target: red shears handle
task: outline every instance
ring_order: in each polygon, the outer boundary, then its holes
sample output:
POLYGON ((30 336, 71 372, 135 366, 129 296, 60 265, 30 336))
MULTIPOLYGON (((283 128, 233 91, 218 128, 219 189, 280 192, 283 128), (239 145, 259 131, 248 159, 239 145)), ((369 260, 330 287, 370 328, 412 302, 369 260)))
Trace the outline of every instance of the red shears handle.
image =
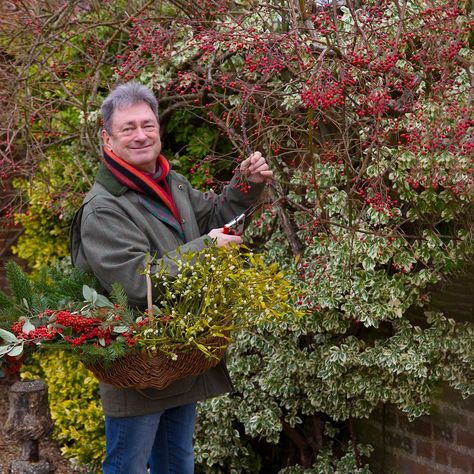
POLYGON ((245 218, 245 214, 241 214, 241 215, 237 217, 228 223, 224 225, 223 229, 223 233, 225 234, 234 235, 240 235, 243 233, 244 229, 245 218))

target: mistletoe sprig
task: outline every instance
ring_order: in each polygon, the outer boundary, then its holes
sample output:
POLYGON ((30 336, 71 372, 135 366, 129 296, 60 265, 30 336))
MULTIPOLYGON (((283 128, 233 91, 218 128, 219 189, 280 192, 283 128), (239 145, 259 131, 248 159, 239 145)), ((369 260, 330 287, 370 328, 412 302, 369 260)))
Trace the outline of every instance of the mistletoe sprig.
POLYGON ((138 340, 138 345, 148 349, 158 347, 174 356, 173 349, 185 345, 196 347, 207 355, 213 357, 213 346, 206 345, 206 341, 216 338, 221 338, 230 342, 232 333, 241 329, 254 327, 292 315, 301 316, 297 303, 296 290, 285 273, 281 271, 276 263, 267 264, 262 255, 254 253, 244 246, 233 248, 209 247, 198 253, 186 253, 179 255, 174 261, 179 270, 178 276, 170 279, 169 270, 163 263, 152 277, 154 285, 160 289, 161 295, 153 309, 154 315, 149 316, 149 321, 138 340))

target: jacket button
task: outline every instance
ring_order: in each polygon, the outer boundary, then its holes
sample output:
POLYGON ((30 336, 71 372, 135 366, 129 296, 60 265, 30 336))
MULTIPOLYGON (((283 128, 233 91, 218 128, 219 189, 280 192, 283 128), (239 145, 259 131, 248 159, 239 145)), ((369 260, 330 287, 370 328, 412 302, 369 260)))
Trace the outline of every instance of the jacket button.
POLYGON ((184 190, 184 185, 183 184, 179 184, 178 187, 178 189, 183 190, 184 190))
POLYGON ((186 222, 184 218, 181 219, 181 224, 185 224, 186 222))

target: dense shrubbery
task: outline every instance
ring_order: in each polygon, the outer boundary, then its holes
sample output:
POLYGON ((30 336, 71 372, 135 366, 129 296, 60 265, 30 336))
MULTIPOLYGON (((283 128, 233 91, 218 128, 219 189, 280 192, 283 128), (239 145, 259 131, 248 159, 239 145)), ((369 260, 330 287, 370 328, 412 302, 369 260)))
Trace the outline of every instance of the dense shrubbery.
POLYGON ((97 106, 113 81, 136 78, 151 85, 160 97, 161 123, 167 145, 179 166, 192 167, 194 183, 207 185, 219 157, 229 161, 229 143, 241 158, 249 148, 264 151, 278 178, 269 188, 266 201, 246 237, 256 245, 264 245, 269 260, 293 269, 308 291, 300 306, 310 311, 308 318, 241 335, 232 347, 229 363, 238 393, 202 404, 196 448, 203 472, 247 471, 316 472, 357 472, 354 463, 362 470, 364 449, 356 444, 351 419, 368 416, 377 404, 390 401, 413 417, 427 412, 436 388, 445 381, 468 396, 473 393, 472 376, 474 357, 472 324, 459 324, 429 310, 429 287, 460 270, 473 249, 472 221, 474 128, 473 105, 473 15, 471 2, 443 0, 336 2, 325 8, 300 1, 294 9, 272 1, 260 3, 258 11, 246 2, 179 2, 180 6, 114 3, 82 10, 73 2, 59 12, 45 11, 42 17, 23 11, 2 28, 31 21, 34 29, 24 29, 6 46, 14 72, 22 71, 31 91, 28 102, 18 88, 11 95, 23 112, 17 118, 24 127, 23 143, 41 159, 60 143, 50 134, 60 127, 61 140, 78 145, 91 160, 97 150, 97 106), (21 54, 22 45, 31 44, 33 31, 45 38, 46 52, 40 44, 26 57, 21 54), (419 307, 427 313, 417 321, 407 318, 409 307, 419 307), (83 122, 79 128, 70 126, 71 108, 80 112, 83 122), (31 53, 43 67, 41 74, 31 74, 31 53), (329 425, 332 420, 341 431, 335 432, 329 425), (204 160, 196 171, 194 159, 204 160))
POLYGON ((45 160, 40 163, 34 177, 31 181, 18 178, 15 182, 16 187, 20 190, 28 204, 24 211, 16 213, 15 218, 24 230, 13 250, 18 255, 27 262, 32 269, 38 269, 63 259, 69 256, 69 226, 73 216, 80 205, 85 191, 89 188, 94 170, 96 166, 74 151, 74 147, 61 146, 48 152, 45 160), (90 177, 89 181, 83 178, 90 177))

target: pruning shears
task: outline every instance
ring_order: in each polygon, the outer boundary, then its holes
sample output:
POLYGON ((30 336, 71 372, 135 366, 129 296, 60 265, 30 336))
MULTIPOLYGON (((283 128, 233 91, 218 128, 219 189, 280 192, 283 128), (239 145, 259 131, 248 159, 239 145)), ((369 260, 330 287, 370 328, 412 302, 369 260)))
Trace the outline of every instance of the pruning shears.
POLYGON ((223 228, 223 232, 224 234, 233 235, 240 235, 243 233, 246 214, 242 212, 242 214, 232 220, 226 224, 225 224, 223 228))

